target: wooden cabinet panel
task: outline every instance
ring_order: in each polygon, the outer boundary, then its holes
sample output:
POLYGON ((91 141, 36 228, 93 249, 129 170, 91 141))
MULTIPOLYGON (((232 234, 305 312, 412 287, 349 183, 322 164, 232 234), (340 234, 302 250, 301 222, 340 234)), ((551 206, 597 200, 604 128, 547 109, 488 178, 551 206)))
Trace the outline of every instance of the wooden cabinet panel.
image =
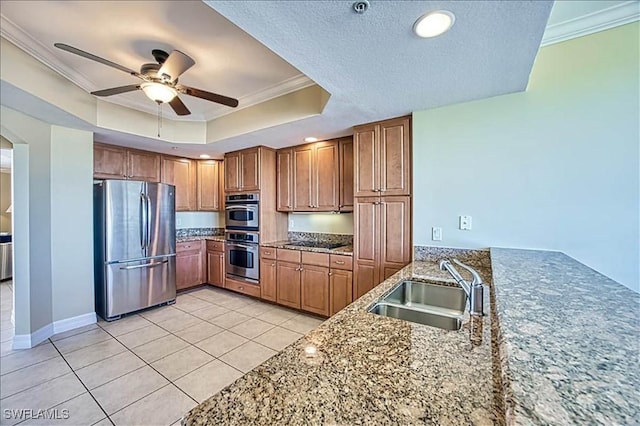
POLYGON ((297 250, 285 249, 277 249, 277 260, 281 261, 300 264, 301 260, 301 251, 297 250))
POLYGON ((224 287, 225 269, 225 265, 224 252, 212 251, 207 251, 207 283, 211 284, 218 287, 224 287))
POLYGON ((202 270, 203 272, 203 257, 200 249, 176 253, 176 283, 177 289, 189 288, 203 283, 202 270))
POLYGON ((277 264, 277 303, 290 307, 298 309, 301 307, 300 300, 300 288, 301 282, 300 265, 297 263, 290 263, 278 261, 277 264))
POLYGON ((226 192, 230 192, 239 191, 241 183, 240 182, 241 177, 240 166, 240 152, 235 152, 233 153, 225 154, 224 161, 224 187, 226 192))
POLYGON ((260 257, 264 259, 271 259, 275 260, 276 258, 276 248, 267 247, 263 247, 261 248, 260 249, 260 257))
POLYGON ((294 211, 312 211, 314 207, 313 186, 313 145, 302 145, 304 146, 295 147, 293 151, 293 175, 294 211))
POLYGON ((379 186, 379 165, 380 159, 377 150, 377 144, 379 132, 379 128, 376 124, 357 127, 354 133, 353 147, 354 153, 354 193, 356 197, 365 196, 373 196, 378 195, 377 189, 379 186))
POLYGON ((293 206, 292 202, 293 194, 293 170, 292 157, 293 153, 292 149, 286 149, 277 151, 277 211, 291 211, 293 206))
POLYGON ((207 240, 206 243, 206 249, 209 251, 217 251, 224 252, 225 248, 224 243, 223 241, 215 241, 207 240))
POLYGON ((314 211, 339 211, 339 144, 336 140, 332 142, 321 142, 314 145, 313 178, 314 211))
POLYGON ((160 163, 161 155, 149 152, 128 150, 127 152, 128 178, 134 180, 140 180, 154 182, 160 182, 160 163))
POLYGON ((259 180, 259 152, 258 148, 252 148, 240 152, 240 164, 241 170, 240 189, 244 191, 256 191, 260 189, 259 180))
POLYGON ((313 265, 318 266, 329 267, 329 253, 322 253, 310 252, 302 251, 301 254, 301 261, 303 265, 313 265))
POLYGON ((329 315, 333 315, 348 305, 353 301, 353 293, 352 272, 345 270, 338 270, 332 269, 330 275, 329 296, 330 304, 329 315))
POLYGON ((174 185, 176 189, 176 198, 175 196, 176 211, 192 211, 196 210, 196 176, 195 163, 193 160, 171 157, 163 157, 161 173, 162 182, 174 185))
POLYGON ((357 299, 369 291, 380 283, 378 276, 379 269, 374 262, 362 261, 356 261, 354 269, 354 298, 357 299))
POLYGON ((248 284, 244 282, 238 281, 229 278, 225 278, 225 288, 234 291, 255 297, 260 297, 260 286, 258 285, 248 284))
POLYGON ((410 151, 411 148, 410 125, 409 117, 386 121, 380 124, 380 140, 379 144, 380 166, 379 188, 384 196, 401 195, 410 195, 411 176, 410 151))
POLYGON ((275 260, 263 258, 260 262, 260 297, 265 300, 276 302, 277 298, 277 266, 275 260))
POLYGON ((221 185, 220 161, 214 160, 196 161, 197 181, 197 210, 202 211, 220 211, 222 204, 222 196, 221 185))
MULTIPOLYGON (((402 267, 410 262, 412 257, 411 252, 411 202, 409 196, 398 196, 394 197, 383 197, 380 205, 381 209, 379 226, 380 228, 380 262, 382 266, 391 265, 392 268, 402 267)), ((381 273, 381 277, 385 275, 381 273)))
POLYGON ((127 154, 126 149, 120 147, 110 146, 98 144, 94 144, 94 177, 98 179, 126 179, 128 174, 127 167, 127 154))
POLYGON ((307 265, 303 265, 301 279, 301 309, 321 315, 329 316, 329 269, 325 267, 307 265))
POLYGON ((330 254, 330 267, 333 269, 352 270, 353 264, 353 260, 352 256, 330 254))
POLYGON ((379 248, 379 218, 378 197, 357 198, 354 205, 354 254, 356 262, 364 260, 373 262, 376 260, 379 248))
POLYGON ((354 183, 354 177, 353 170, 354 164, 353 137, 340 139, 340 167, 339 190, 340 192, 339 211, 353 211, 354 183))

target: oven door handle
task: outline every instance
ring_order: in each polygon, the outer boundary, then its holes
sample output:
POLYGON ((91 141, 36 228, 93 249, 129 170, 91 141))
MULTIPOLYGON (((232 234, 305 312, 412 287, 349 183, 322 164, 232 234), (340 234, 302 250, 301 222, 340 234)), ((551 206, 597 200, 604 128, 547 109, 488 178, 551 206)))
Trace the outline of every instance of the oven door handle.
POLYGON ((245 210, 247 211, 254 210, 254 208, 248 207, 231 206, 227 206, 226 208, 225 206, 225 210, 245 210))
POLYGON ((230 247, 237 247, 244 248, 249 250, 254 251, 258 248, 256 247, 246 245, 234 243, 228 243, 230 247))

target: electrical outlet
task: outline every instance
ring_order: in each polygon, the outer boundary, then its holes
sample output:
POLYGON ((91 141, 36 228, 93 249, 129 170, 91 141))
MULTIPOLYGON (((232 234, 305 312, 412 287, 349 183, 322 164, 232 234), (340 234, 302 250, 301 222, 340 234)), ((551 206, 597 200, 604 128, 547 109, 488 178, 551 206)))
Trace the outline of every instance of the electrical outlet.
POLYGON ((440 227, 432 227, 432 240, 435 241, 441 241, 442 239, 442 228, 440 227))
POLYGON ((459 229, 462 230, 471 230, 472 228, 472 217, 467 215, 463 215, 459 216, 459 229))

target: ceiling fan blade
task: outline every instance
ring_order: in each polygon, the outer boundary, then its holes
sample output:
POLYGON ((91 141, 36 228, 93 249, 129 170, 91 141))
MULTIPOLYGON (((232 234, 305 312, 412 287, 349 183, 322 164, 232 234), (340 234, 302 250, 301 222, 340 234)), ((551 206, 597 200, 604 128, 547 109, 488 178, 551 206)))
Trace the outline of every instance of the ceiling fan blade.
POLYGON ((186 86, 180 86, 179 89, 182 93, 207 100, 225 105, 234 108, 238 106, 238 100, 236 99, 213 93, 198 89, 186 86))
POLYGON ((55 43, 54 46, 60 49, 83 57, 109 66, 125 72, 132 75, 137 77, 141 77, 139 73, 135 71, 113 62, 84 51, 66 44, 60 43, 55 43))
POLYGON ((163 78, 163 74, 169 76, 168 81, 175 81, 184 72, 195 64, 194 60, 185 54, 175 49, 164 62, 157 73, 158 77, 163 78))
POLYGON ((99 96, 109 96, 132 91, 140 89, 139 83, 134 85, 130 85, 111 88, 97 91, 91 92, 92 95, 99 96))
POLYGON ((181 100, 178 96, 175 96, 169 103, 169 104, 176 113, 178 115, 182 116, 191 114, 189 110, 186 106, 181 100))

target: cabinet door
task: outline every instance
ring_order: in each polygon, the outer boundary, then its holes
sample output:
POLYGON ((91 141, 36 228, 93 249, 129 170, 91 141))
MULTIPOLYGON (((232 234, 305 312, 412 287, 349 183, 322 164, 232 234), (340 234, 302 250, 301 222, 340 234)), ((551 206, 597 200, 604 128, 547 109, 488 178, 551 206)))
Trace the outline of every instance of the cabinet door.
POLYGON ((201 251, 197 250, 198 251, 189 251, 176 254, 176 283, 177 289, 187 288, 201 284, 202 284, 202 271, 203 267, 202 262, 202 256, 201 251))
POLYGON ((276 279, 277 275, 276 261, 269 259, 261 259, 260 264, 260 297, 265 300, 276 302, 277 298, 277 289, 276 285, 277 283, 276 279))
POLYGON ((380 158, 378 152, 378 144, 379 126, 375 125, 360 126, 356 128, 354 134, 354 144, 353 148, 354 162, 354 191, 356 197, 378 195, 379 183, 379 168, 380 158))
POLYGON ((340 192, 340 200, 339 211, 353 211, 354 181, 353 169, 354 165, 353 138, 349 137, 340 140, 340 192))
POLYGON ((315 152, 313 164, 313 193, 315 201, 314 203, 315 207, 314 211, 339 211, 339 205, 339 144, 337 140, 330 142, 320 142, 315 144, 315 152))
POLYGON ((379 276, 380 282, 392 275, 410 262, 412 258, 411 229, 411 201, 409 196, 396 196, 394 197, 381 197, 379 224, 380 232, 380 258, 379 263, 380 267, 379 276))
POLYGON ((240 188, 243 191, 259 191, 259 148, 253 148, 246 150, 240 151, 240 165, 241 169, 240 188))
POLYGON ((156 182, 160 182, 160 155, 154 153, 142 151, 129 150, 127 153, 128 175, 129 179, 156 182))
POLYGON ((224 161, 224 187, 226 192, 232 192, 240 190, 240 152, 235 152, 233 153, 225 154, 224 161))
POLYGON ((352 271, 332 269, 330 275, 330 292, 329 296, 330 300, 330 310, 329 314, 333 315, 348 305, 353 301, 353 295, 352 290, 353 286, 352 279, 352 271))
POLYGON ((176 195, 175 199, 176 211, 192 211, 196 210, 196 178, 195 163, 193 160, 170 157, 162 157, 162 182, 174 185, 176 189, 176 195))
POLYGON ((292 190, 293 186, 292 177, 292 149, 286 149, 277 151, 277 211, 292 211, 292 190))
MULTIPOLYGON (((380 282, 379 277, 379 269, 378 264, 379 260, 380 240, 379 226, 380 220, 380 197, 364 197, 354 199, 354 297, 358 298, 371 289, 380 282)), ((388 224, 391 227, 395 224, 388 224)))
POLYGON ((212 251, 207 251, 207 283, 220 287, 224 287, 224 275, 225 277, 224 269, 225 261, 224 256, 224 252, 212 251))
POLYGON ((94 144, 94 177, 98 179, 127 179, 127 157, 126 150, 119 147, 94 144))
POLYGON ((277 303, 294 308, 300 309, 300 280, 301 282, 299 264, 288 263, 284 262, 277 262, 277 287, 276 291, 277 295, 277 303))
POLYGON ((207 160, 205 161, 197 161, 197 206, 197 210, 202 211, 220 211, 222 203, 221 201, 220 174, 220 162, 216 160, 207 160))
POLYGON ((313 158, 314 150, 313 145, 304 145, 293 148, 293 189, 294 194, 293 201, 293 211, 313 211, 315 203, 313 195, 313 158))
POLYGON ((380 123, 379 144, 380 165, 379 188, 382 196, 403 195, 410 195, 411 191, 411 158, 410 154, 411 146, 410 124, 409 117, 391 120, 380 123))
POLYGON ((324 316, 329 316, 329 268, 317 266, 306 265, 302 264, 301 287, 301 309, 324 316))

